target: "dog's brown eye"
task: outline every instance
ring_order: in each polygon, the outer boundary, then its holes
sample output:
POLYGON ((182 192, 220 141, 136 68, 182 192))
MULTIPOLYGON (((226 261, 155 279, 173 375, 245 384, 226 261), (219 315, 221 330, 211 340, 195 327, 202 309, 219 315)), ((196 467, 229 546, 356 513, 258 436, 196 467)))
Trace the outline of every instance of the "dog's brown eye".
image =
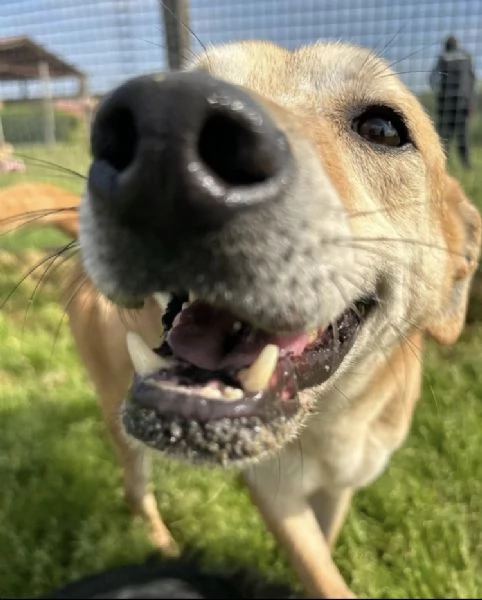
POLYGON ((407 129, 400 116, 390 109, 382 108, 378 108, 369 110, 353 121, 353 130, 364 139, 373 144, 395 147, 400 147, 410 142, 407 129))

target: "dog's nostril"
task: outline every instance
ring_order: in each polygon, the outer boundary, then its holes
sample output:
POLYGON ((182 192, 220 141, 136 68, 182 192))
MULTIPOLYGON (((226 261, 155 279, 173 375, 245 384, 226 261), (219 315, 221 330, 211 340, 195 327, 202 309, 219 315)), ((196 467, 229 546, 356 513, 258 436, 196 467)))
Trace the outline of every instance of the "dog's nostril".
POLYGON ((271 149, 266 148, 261 135, 242 119, 230 114, 221 113, 208 116, 201 130, 198 142, 198 153, 201 160, 217 177, 229 185, 253 185, 267 180, 276 173, 276 166, 270 152, 271 149))
POLYGON ((138 135, 133 113, 127 107, 119 107, 112 110, 105 116, 102 123, 99 123, 94 132, 95 138, 92 145, 95 149, 95 158, 103 160, 107 162, 119 172, 123 171, 130 165, 134 158, 138 143, 138 135))

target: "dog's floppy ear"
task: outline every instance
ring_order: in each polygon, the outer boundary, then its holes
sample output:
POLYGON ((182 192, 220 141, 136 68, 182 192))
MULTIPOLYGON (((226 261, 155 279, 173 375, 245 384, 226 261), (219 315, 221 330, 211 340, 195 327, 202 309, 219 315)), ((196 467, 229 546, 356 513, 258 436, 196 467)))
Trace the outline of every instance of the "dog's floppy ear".
POLYGON ((457 180, 450 176, 446 176, 441 207, 442 227, 449 255, 447 271, 445 277, 442 304, 427 327, 428 332, 439 344, 450 344, 455 342, 459 336, 465 323, 471 283, 475 271, 478 265, 481 241, 481 217, 478 211, 465 194, 463 188, 457 180))

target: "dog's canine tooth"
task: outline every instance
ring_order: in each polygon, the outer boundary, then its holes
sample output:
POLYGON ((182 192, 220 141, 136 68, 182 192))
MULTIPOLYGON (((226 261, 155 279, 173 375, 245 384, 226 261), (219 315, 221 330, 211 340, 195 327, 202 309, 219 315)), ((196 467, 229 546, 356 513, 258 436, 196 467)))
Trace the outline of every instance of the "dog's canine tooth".
POLYGON ((155 300, 163 312, 165 311, 168 303, 169 298, 168 295, 158 292, 153 294, 153 296, 155 300))
POLYGON ((194 302, 197 298, 193 291, 188 291, 188 297, 189 303, 190 303, 194 302))
POLYGON ((242 390, 238 388, 234 388, 230 386, 227 386, 223 391, 223 398, 227 401, 234 401, 242 399, 244 395, 242 390))
POLYGON ((249 367, 238 372, 238 378, 244 390, 251 393, 260 391, 265 389, 275 369, 279 356, 279 349, 277 345, 273 344, 268 344, 263 349, 254 363, 249 367))
POLYGON ((127 348, 136 373, 142 376, 147 376, 161 369, 165 369, 171 366, 170 362, 153 352, 144 341, 141 336, 134 332, 128 332, 126 338, 127 348))

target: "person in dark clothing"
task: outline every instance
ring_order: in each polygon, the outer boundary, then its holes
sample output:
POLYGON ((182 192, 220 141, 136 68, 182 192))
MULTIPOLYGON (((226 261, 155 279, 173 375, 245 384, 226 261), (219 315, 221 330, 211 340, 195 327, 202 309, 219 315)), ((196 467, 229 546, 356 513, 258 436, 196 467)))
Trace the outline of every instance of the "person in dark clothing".
POLYGON ((430 75, 430 84, 435 93, 437 117, 437 129, 447 152, 452 138, 456 139, 458 152, 462 163, 465 168, 470 168, 468 133, 468 123, 474 99, 475 81, 475 73, 472 59, 469 53, 460 47, 456 38, 451 34, 445 41, 443 51, 439 56, 435 67, 430 75))

